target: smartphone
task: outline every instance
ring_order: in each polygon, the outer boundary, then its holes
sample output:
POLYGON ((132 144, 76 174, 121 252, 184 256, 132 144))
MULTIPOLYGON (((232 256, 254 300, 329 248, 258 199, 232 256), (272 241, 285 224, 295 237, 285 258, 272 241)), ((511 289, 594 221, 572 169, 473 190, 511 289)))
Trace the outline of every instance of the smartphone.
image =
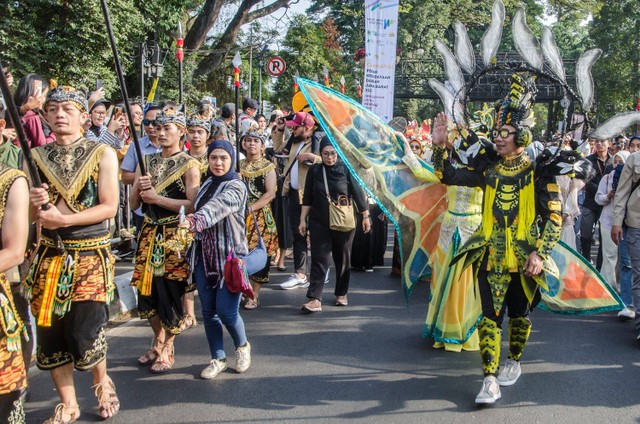
POLYGON ((103 80, 101 79, 96 79, 96 90, 98 90, 103 87, 103 80))

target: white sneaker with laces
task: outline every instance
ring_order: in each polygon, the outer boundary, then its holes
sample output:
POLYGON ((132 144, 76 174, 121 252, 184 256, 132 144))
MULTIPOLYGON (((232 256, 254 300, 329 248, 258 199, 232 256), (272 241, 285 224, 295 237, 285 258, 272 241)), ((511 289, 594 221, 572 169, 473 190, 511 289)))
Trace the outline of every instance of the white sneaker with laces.
POLYGON ((200 375, 202 379, 212 379, 216 377, 219 373, 227 369, 227 364, 226 359, 212 359, 209 365, 202 371, 200 375))
POLYGON ((619 319, 623 320, 634 319, 636 315, 635 312, 634 308, 630 306, 626 306, 625 308, 620 311, 619 311, 617 315, 619 319))
POLYGON ((501 398, 500 386, 498 384, 495 376, 491 375, 485 377, 483 381, 483 385, 481 390, 476 397, 475 402, 477 404, 492 404, 496 401, 501 398))
POLYGON ((501 386, 510 386, 515 384, 521 374, 521 367, 519 362, 511 359, 507 359, 504 368, 500 372, 497 378, 498 384, 501 386))
POLYGON ((299 287, 302 288, 306 288, 310 286, 305 275, 302 279, 295 274, 292 274, 286 282, 280 284, 280 288, 284 290, 289 290, 294 289, 299 287))
POLYGON ((247 341, 245 345, 241 346, 236 349, 236 369, 235 367, 237 373, 242 373, 246 371, 250 367, 251 363, 251 347, 249 342, 247 341))

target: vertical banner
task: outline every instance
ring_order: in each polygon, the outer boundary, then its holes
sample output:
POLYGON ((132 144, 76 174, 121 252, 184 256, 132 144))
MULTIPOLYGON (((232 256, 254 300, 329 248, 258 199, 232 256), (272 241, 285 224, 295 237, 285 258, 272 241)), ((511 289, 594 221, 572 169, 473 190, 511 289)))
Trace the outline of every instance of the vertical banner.
POLYGON ((365 65, 363 98, 362 102, 364 106, 373 112, 385 122, 391 120, 393 116, 397 36, 398 24, 398 0, 366 0, 365 5, 365 31, 366 43, 365 48, 366 54, 365 65))

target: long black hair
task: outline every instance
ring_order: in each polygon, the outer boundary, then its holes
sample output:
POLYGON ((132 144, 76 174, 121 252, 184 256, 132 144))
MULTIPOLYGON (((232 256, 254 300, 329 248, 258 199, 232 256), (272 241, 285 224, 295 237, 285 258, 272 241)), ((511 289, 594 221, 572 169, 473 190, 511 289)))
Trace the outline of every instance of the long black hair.
POLYGON ((36 92, 36 82, 39 81, 42 83, 42 90, 49 90, 50 88, 49 82, 44 78, 37 74, 28 74, 20 79, 14 96, 14 102, 19 108, 28 102, 29 97, 42 94, 36 92))

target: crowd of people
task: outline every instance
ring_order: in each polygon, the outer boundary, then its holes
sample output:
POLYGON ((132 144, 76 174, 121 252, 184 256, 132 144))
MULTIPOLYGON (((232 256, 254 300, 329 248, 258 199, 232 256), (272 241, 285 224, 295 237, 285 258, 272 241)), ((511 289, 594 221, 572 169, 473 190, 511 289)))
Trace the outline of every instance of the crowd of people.
MULTIPOLYGON (((173 369, 177 335, 197 325, 193 294, 198 293, 211 359, 199 376, 211 380, 228 367, 223 340, 223 326, 234 340, 235 372, 242 373, 251 367, 251 348, 240 311, 260 309, 263 284, 269 284, 271 266, 286 272, 285 257, 291 248, 293 272, 279 287, 284 290, 307 289, 301 310, 308 314, 321 312, 332 259, 335 277, 334 306, 347 307, 351 268, 367 272, 382 264, 386 248, 387 218, 343 161, 311 112, 283 106, 266 117, 258 114, 260 106, 254 99, 244 98, 235 133, 236 105, 229 102, 217 110, 206 97, 188 115, 184 104, 130 102, 131 126, 124 106, 107 100, 101 88, 89 93, 66 86, 57 86, 34 74, 20 78, 14 96, 42 186, 28 188, 24 155, 17 146, 15 127, 7 122, 4 108, 0 109, 0 183, 2 228, 12 228, 11 234, 3 230, 0 260, 3 325, 1 354, 5 364, 0 381, 0 421, 19 417, 33 347, 26 340, 37 340, 36 366, 49 371, 61 399, 48 423, 73 423, 81 414, 74 386, 73 369, 91 371, 101 417, 107 420, 121 408, 114 383, 108 374, 105 330, 108 320, 107 304, 117 295, 114 280, 115 258, 110 248, 114 239, 120 240, 118 255, 122 258, 133 252, 134 270, 131 285, 136 287, 139 317, 147 320, 154 335, 149 349, 136 360, 156 375, 173 369), (227 268, 234 257, 245 258, 260 249, 266 258, 238 290, 227 268), (347 208, 353 221, 340 228, 332 221, 332 208, 347 208), (140 159, 132 145, 134 129, 139 134, 140 159)), ((537 153, 525 116, 517 120, 497 109, 500 120, 490 136, 494 159, 475 167, 457 167, 447 133, 447 117, 440 113, 435 122, 413 123, 396 135, 404 147, 404 161, 418 179, 446 184, 449 201, 434 259, 427 330, 438 346, 451 350, 481 350, 486 378, 476 403, 492 403, 500 397, 499 387, 514 384, 521 372, 519 361, 531 329, 528 316, 550 253, 558 239, 579 250, 587 261, 593 261, 609 284, 619 292, 626 307, 617 316, 635 320, 640 341, 640 192, 640 135, 612 140, 591 139, 579 147, 569 136, 563 141, 568 151, 580 147, 596 172, 593 178, 540 177, 533 168, 537 153), (473 334, 459 334, 459 322, 446 323, 439 300, 450 296, 456 290, 468 317, 482 315, 473 334), (509 358, 499 375, 500 331, 506 308, 509 318, 509 358), (421 163, 433 165, 435 174, 423 173, 421 163), (477 284, 482 302, 470 302, 477 284), (519 196, 503 196, 515 186, 519 196), (597 238, 598 255, 590 253, 597 238), (455 290, 446 284, 456 276, 455 290)))

